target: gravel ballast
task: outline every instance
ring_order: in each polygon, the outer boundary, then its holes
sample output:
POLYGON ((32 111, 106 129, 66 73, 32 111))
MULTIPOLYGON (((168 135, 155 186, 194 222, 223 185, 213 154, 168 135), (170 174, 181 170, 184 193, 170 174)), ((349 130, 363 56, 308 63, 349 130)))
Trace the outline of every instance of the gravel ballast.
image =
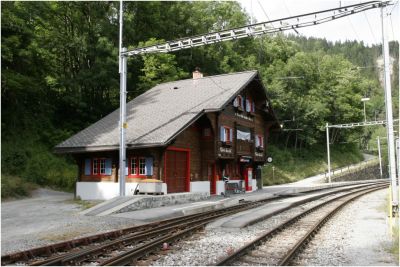
MULTIPOLYGON (((384 249, 390 244, 390 236, 384 234, 387 229, 384 211, 379 211, 378 207, 382 208, 387 190, 381 190, 359 199, 345 207, 343 212, 338 213, 329 224, 322 228, 325 235, 324 239, 315 239, 321 248, 315 253, 308 249, 304 252, 309 256, 295 264, 299 265, 396 265, 395 258, 384 249), (342 213, 346 213, 347 217, 340 218, 342 213), (363 207, 362 215, 357 213, 363 207), (369 230, 369 235, 363 232, 369 230), (353 228, 359 228, 358 232, 353 228)), ((212 265, 252 240, 256 238, 262 233, 271 229, 288 218, 301 211, 317 204, 323 200, 318 200, 284 212, 259 223, 241 229, 213 228, 208 228, 194 237, 180 242, 172 246, 169 253, 150 264, 159 266, 170 265, 212 265)))
POLYGON ((385 198, 389 191, 385 189, 364 196, 348 205, 334 216, 320 231, 309 244, 295 264, 300 265, 345 265, 368 266, 380 266, 384 265, 397 266, 399 265, 394 255, 389 253, 393 240, 390 236, 388 217, 385 208, 385 198))
POLYGON ((268 219, 244 228, 216 228, 211 225, 204 231, 195 238, 189 238, 189 240, 183 240, 170 248, 172 248, 171 252, 151 264, 153 265, 161 266, 170 265, 177 265, 181 266, 194 265, 213 265, 231 253, 260 236, 265 232, 270 230, 289 218, 300 213, 304 210, 320 203, 333 196, 329 196, 291 209, 276 215, 268 219))
POLYGON ((35 247, 89 235, 135 225, 132 219, 109 217, 96 217, 80 215, 81 206, 73 202, 73 194, 45 189, 40 189, 35 191, 32 198, 20 200, 1 202, 1 253, 2 255, 35 247))

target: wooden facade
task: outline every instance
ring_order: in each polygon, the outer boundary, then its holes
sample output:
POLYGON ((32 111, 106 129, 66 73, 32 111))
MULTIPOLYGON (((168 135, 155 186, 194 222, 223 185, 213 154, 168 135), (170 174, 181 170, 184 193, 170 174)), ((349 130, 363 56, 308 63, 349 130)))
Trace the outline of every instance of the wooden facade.
MULTIPOLYGON (((271 126, 276 125, 276 121, 265 95, 264 89, 257 80, 253 80, 247 86, 225 105, 224 110, 205 113, 174 138, 167 146, 142 149, 127 149, 127 163, 125 170, 127 182, 139 182, 145 179, 155 179, 163 181, 167 186, 167 193, 190 192, 190 182, 209 181, 210 186, 209 190, 211 194, 216 194, 216 184, 225 176, 232 180, 246 180, 246 189, 251 191, 251 185, 247 183, 248 176, 256 177, 256 168, 265 163, 267 154, 266 146, 271 126)), ((79 165, 79 182, 118 182, 118 151, 105 151, 103 152, 75 154, 76 159, 79 165)))

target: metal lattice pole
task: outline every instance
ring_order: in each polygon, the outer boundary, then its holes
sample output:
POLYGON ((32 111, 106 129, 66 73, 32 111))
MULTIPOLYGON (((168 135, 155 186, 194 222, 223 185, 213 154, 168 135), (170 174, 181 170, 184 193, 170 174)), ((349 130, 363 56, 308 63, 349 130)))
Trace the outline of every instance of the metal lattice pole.
POLYGON ((123 1, 120 1, 119 28, 119 62, 120 84, 120 119, 119 123, 120 133, 119 161, 119 196, 125 196, 125 176, 126 154, 126 139, 125 137, 127 124, 126 123, 126 100, 127 64, 127 56, 123 54, 128 50, 126 48, 122 48, 123 28, 123 1))
POLYGON ((391 180, 392 190, 392 205, 396 210, 398 206, 398 195, 396 171, 395 148, 393 126, 392 98, 391 93, 390 68, 389 70, 389 48, 387 40, 387 33, 385 32, 386 26, 386 22, 387 18, 385 18, 384 13, 384 8, 382 5, 381 10, 382 41, 383 56, 384 62, 384 82, 386 108, 387 128, 388 144, 389 164, 390 168, 389 172, 389 176, 391 180))

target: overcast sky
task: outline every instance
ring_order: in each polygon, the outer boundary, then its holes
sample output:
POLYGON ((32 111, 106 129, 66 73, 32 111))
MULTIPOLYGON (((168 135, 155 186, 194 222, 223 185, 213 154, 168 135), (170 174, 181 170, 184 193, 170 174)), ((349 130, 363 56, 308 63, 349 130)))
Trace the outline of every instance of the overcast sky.
MULTIPOLYGON (((324 24, 301 29, 297 29, 300 35, 324 38, 331 41, 340 41, 351 40, 364 41, 367 45, 381 43, 381 32, 380 9, 374 9, 338 19, 324 24)), ((267 15, 270 20, 307 13, 328 9, 339 7, 341 1, 341 6, 350 5, 368 1, 349 1, 327 0, 237 0, 246 10, 249 14, 252 13, 254 18, 259 22, 267 21, 267 15)), ((398 0, 392 2, 398 4, 394 7, 390 6, 386 8, 387 13, 391 12, 391 19, 388 20, 388 34, 389 40, 399 40, 400 31, 399 8, 398 0)))

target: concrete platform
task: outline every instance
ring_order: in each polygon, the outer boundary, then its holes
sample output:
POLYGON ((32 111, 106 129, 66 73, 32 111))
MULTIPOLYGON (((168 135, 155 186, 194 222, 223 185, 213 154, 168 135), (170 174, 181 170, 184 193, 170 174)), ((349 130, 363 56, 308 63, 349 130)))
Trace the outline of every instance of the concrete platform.
MULTIPOLYGON (((291 195, 294 197, 274 201, 266 204, 254 209, 242 212, 229 216, 220 219, 209 224, 206 228, 215 228, 219 227, 226 228, 242 228, 256 223, 271 217, 276 214, 315 199, 322 197, 327 194, 328 190, 317 191, 314 193, 302 194, 306 192, 319 189, 332 189, 329 192, 342 190, 338 185, 331 185, 331 186, 307 188, 309 189, 307 191, 299 192, 299 189, 290 190, 286 191, 286 195, 291 195)), ((352 183, 346 182, 345 186, 346 185, 354 185, 351 187, 356 187, 361 184, 358 182, 352 183)))
POLYGON ((138 224, 151 222, 159 220, 167 219, 185 215, 189 215, 202 212, 233 206, 238 204, 242 201, 254 201, 276 197, 274 194, 266 193, 261 190, 256 192, 245 194, 239 194, 229 197, 217 196, 213 196, 209 199, 205 201, 201 201, 190 203, 155 208, 145 209, 121 213, 110 214, 110 216, 124 218, 130 218, 136 221, 138 224))
POLYGON ((301 195, 304 193, 310 193, 315 190, 324 189, 331 189, 345 185, 356 185, 361 183, 372 182, 377 180, 372 180, 368 181, 344 182, 328 184, 319 184, 304 186, 300 184, 295 185, 289 184, 278 186, 270 186, 251 193, 239 194, 234 194, 229 197, 217 196, 209 196, 205 199, 195 200, 184 194, 193 194, 191 193, 173 194, 162 196, 143 196, 124 198, 117 198, 103 203, 88 210, 82 212, 81 214, 103 216, 107 215, 109 216, 133 219, 135 223, 139 224, 207 211, 218 209, 235 205, 242 201, 254 201, 272 198, 278 195, 293 196, 289 199, 276 201, 265 206, 238 214, 233 216, 224 218, 213 223, 211 227, 244 227, 267 218, 284 209, 290 208, 298 202, 324 193, 324 191, 319 191, 307 196, 301 195), (178 201, 186 201, 182 203, 178 201))
POLYGON ((189 203, 206 200, 210 198, 209 193, 195 192, 193 193, 185 193, 162 195, 140 195, 121 197, 116 197, 86 210, 81 212, 82 215, 99 216, 104 216, 117 213, 123 213, 137 210, 141 210, 155 208, 163 206, 171 206, 181 204, 189 203))

